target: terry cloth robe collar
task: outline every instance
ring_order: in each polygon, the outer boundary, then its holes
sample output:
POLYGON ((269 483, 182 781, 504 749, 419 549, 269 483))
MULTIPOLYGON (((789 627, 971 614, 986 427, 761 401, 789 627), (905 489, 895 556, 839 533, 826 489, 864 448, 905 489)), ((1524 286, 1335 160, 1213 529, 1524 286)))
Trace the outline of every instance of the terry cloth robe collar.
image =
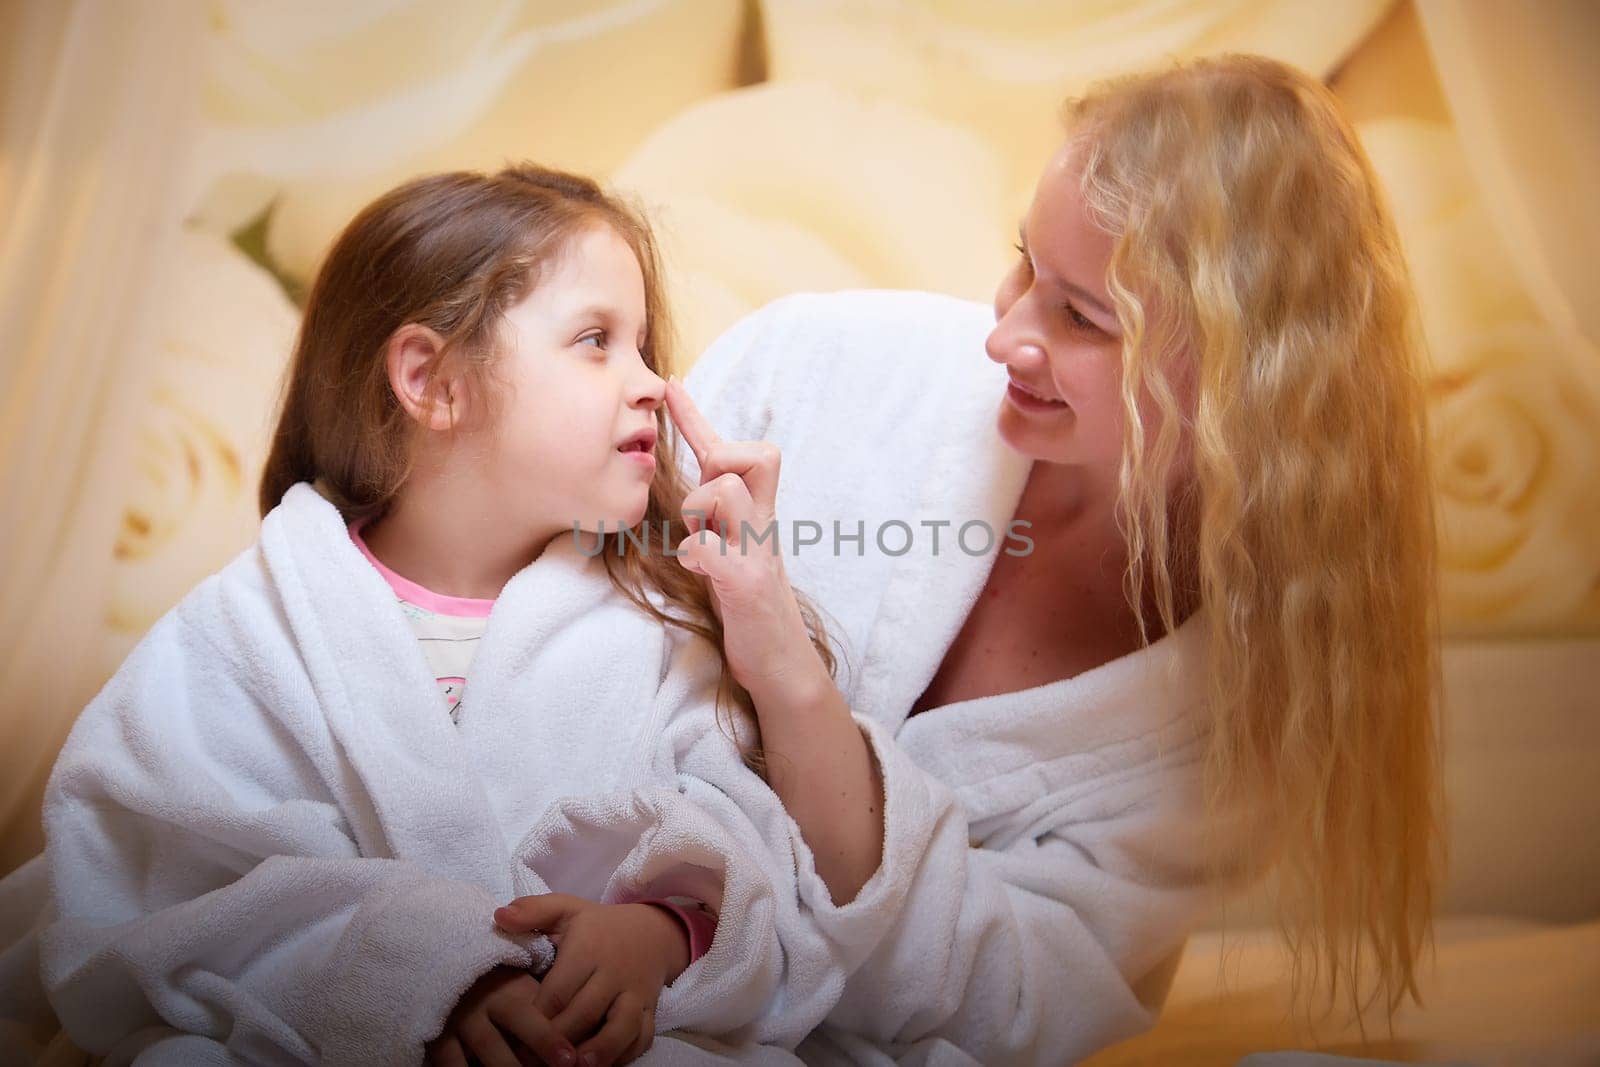
MULTIPOLYGON (((600 557, 587 557, 570 536, 559 536, 502 589, 475 657, 468 714, 457 727, 445 712, 433 677, 391 590, 351 541, 337 509, 307 484, 294 486, 261 531, 265 561, 280 589, 317 698, 376 810, 365 825, 352 827, 365 854, 407 859, 469 877, 507 897, 514 893, 511 857, 517 843, 502 836, 501 826, 528 826, 559 797, 627 786, 643 774, 648 755, 606 733, 569 720, 596 704, 555 698, 591 689, 621 690, 647 708, 653 699, 662 664, 618 661, 616 675, 600 686, 592 677, 593 656, 562 656, 562 630, 592 634, 596 613, 619 613, 600 557), (568 758, 525 768, 519 789, 491 797, 483 786, 486 767, 506 750, 526 752, 529 733, 559 735, 568 758), (536 656, 542 692, 553 695, 548 707, 531 706, 526 678, 536 656), (520 735, 518 744, 504 744, 508 731, 520 735), (496 624, 509 617, 518 625, 496 624)), ((660 627, 619 614, 623 632, 660 627)), ((646 728, 633 741, 652 735, 646 728)))
POLYGON ((1032 466, 1032 460, 1011 449, 1000 436, 997 425, 998 392, 957 380, 940 408, 947 427, 922 466, 912 514, 904 517, 919 537, 927 536, 922 522, 947 522, 935 556, 919 548, 898 558, 893 565, 863 654, 855 710, 884 725, 892 736, 903 727, 916 696, 927 688, 977 600, 1001 551, 1032 466), (963 550, 957 538, 962 525, 978 520, 986 523, 995 540, 991 551, 975 555, 963 550))

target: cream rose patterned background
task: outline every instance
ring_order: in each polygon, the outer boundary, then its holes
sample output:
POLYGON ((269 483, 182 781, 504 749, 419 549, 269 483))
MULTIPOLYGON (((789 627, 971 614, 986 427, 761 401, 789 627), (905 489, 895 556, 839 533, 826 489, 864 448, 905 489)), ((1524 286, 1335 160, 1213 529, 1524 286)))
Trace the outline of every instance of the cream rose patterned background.
POLYGON ((1471 163, 1439 73, 1443 16, 1412 0, 1084 0, 1056 5, 954 0, 428 0, 211 0, 179 61, 197 64, 196 123, 162 283, 154 292, 140 392, 118 438, 95 437, 97 450, 132 450, 114 487, 121 524, 112 542, 74 550, 111 555, 91 637, 71 660, 89 693, 182 594, 248 544, 255 526, 254 490, 279 375, 296 327, 295 301, 342 222, 378 192, 416 173, 527 158, 594 173, 643 201, 663 232, 685 363, 740 314, 787 292, 856 286, 918 287, 989 300, 1037 170, 1056 143, 1060 101, 1097 78, 1185 56, 1240 49, 1281 57, 1325 77, 1346 102, 1391 196, 1412 263, 1434 361, 1431 383, 1444 549, 1443 618, 1451 635, 1600 634, 1600 368, 1591 321, 1563 311, 1514 264, 1497 202, 1471 163))
POLYGON ((1433 386, 1447 625, 1452 632, 1600 630, 1600 362, 1591 343, 1552 327, 1515 283, 1442 106, 1414 11, 1382 0, 1335 5, 1247 0, 1169 4, 1077 3, 1047 15, 1033 5, 835 0, 615 0, 609 3, 475 3, 443 7, 430 3, 215 5, 204 109, 218 154, 236 162, 195 208, 173 303, 211 308, 214 325, 177 315, 140 438, 140 469, 124 525, 108 628, 124 645, 247 540, 265 417, 262 371, 291 340, 296 293, 343 222, 370 197, 413 174, 524 157, 597 174, 647 203, 665 234, 685 364, 738 315, 788 291, 862 286, 919 287, 987 300, 1009 254, 1009 233, 1057 136, 1061 100, 1094 80, 1177 56, 1246 49, 1276 55, 1341 82, 1384 81, 1422 102, 1387 106, 1367 94, 1348 101, 1393 200, 1413 264, 1436 368, 1433 386), (262 240, 252 261, 212 239, 235 236, 255 222, 262 240), (275 302, 261 287, 260 266, 275 270, 288 292, 275 302), (207 338, 247 341, 228 353, 207 338))

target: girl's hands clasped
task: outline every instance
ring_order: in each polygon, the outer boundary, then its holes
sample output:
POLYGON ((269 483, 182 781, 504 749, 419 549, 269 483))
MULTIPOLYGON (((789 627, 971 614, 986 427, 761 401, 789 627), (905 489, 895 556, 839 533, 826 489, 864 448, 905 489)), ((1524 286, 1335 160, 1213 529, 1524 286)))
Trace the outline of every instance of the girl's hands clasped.
POLYGON ((495 924, 511 933, 544 932, 556 947, 556 961, 539 984, 531 1006, 559 1035, 577 1044, 578 1065, 595 1067, 631 1062, 650 1048, 655 1032, 655 1010, 661 991, 689 965, 689 946, 679 921, 667 912, 648 903, 603 904, 566 894, 553 893, 518 898, 495 912, 495 924))
POLYGON ((677 546, 683 566, 708 579, 714 608, 724 626, 724 650, 732 676, 761 703, 762 694, 805 687, 831 686, 831 679, 817 654, 784 567, 775 507, 781 456, 777 446, 765 441, 724 442, 697 408, 679 379, 668 381, 665 397, 668 413, 700 465, 700 485, 686 496, 682 514, 692 533, 677 546))
POLYGON ((447 1020, 442 1033, 427 1045, 427 1054, 430 1067, 468 1067, 471 1062, 487 1067, 520 1067, 529 1062, 526 1052, 552 1067, 572 1067, 579 1062, 572 1045, 535 1005, 542 984, 524 970, 500 965, 483 975, 464 993, 447 1020))

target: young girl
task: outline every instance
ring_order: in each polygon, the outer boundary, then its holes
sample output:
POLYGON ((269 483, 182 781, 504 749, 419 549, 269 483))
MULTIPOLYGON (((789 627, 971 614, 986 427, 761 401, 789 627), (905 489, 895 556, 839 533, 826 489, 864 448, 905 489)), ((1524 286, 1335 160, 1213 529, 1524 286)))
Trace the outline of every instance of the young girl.
MULTIPOLYGON (((760 776, 755 694, 786 767, 827 771, 774 715, 792 709, 761 684, 797 653, 828 662, 822 632, 771 561, 721 562, 693 512, 726 507, 730 461, 689 493, 665 431, 666 314, 651 235, 640 219, 585 179, 522 165, 491 176, 452 173, 405 184, 361 212, 332 248, 310 295, 263 484, 261 540, 159 622, 77 723, 53 773, 45 809, 53 916, 40 941, 43 982, 67 1033, 86 1050, 148 1062, 221 1060, 393 1064, 419 1061, 513 1065, 523 1047, 552 1064, 627 1061, 672 1027, 792 1046, 828 1012, 868 928, 899 907, 893 894, 864 894, 821 925, 804 918, 812 903, 850 900, 878 862, 876 834, 812 851, 760 776), (739 616, 738 669, 722 648, 729 613, 739 616), (649 545, 615 538, 618 527, 642 528, 649 545), (746 600, 726 596, 733 565, 746 600), (752 604, 779 621, 763 631, 752 604)), ((834 691, 806 728, 843 767, 870 765, 865 742, 834 691)))

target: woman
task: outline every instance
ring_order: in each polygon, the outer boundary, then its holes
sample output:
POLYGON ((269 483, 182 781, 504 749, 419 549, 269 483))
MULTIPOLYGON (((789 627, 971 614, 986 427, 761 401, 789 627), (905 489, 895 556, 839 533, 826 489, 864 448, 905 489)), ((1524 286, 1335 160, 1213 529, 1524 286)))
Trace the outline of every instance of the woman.
MULTIPOLYGON (((1226 57, 1103 86, 1069 108, 1069 139, 1043 173, 992 313, 939 296, 877 292, 786 298, 740 322, 704 355, 686 384, 723 436, 776 443, 785 457, 776 510, 793 580, 826 608, 848 667, 842 686, 874 749, 883 792, 882 859, 855 899, 818 914, 904 893, 901 919, 875 940, 827 1023, 800 1050, 806 1061, 1065 1062, 1139 1031, 1154 1019, 1187 933, 1217 888, 1272 868, 1297 982, 1334 996, 1377 997, 1389 1012, 1416 990, 1415 964, 1428 924, 1437 807, 1432 711, 1434 538, 1407 274, 1373 173, 1331 94, 1312 78, 1264 58, 1226 57)), ((875 829, 877 808, 858 804, 855 818, 875 829)))

